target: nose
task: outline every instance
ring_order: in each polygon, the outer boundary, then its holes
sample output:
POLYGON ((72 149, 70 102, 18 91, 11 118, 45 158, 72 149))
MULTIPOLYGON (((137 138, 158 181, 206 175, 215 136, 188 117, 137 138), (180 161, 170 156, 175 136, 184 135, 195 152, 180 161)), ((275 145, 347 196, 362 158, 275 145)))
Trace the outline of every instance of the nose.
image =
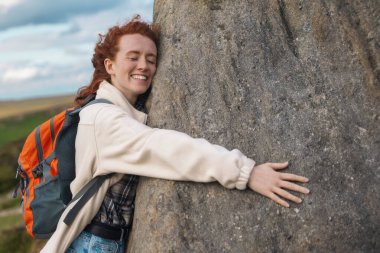
POLYGON ((142 57, 141 56, 138 62, 137 69, 143 71, 147 69, 147 63, 146 59, 145 59, 142 57))

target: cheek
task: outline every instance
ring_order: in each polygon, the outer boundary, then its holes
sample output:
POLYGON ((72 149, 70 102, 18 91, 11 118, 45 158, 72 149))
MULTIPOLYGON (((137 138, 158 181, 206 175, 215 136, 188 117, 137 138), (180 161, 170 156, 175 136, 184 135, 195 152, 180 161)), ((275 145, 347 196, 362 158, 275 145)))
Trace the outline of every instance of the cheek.
POLYGON ((155 76, 157 68, 155 66, 152 70, 152 78, 155 76))

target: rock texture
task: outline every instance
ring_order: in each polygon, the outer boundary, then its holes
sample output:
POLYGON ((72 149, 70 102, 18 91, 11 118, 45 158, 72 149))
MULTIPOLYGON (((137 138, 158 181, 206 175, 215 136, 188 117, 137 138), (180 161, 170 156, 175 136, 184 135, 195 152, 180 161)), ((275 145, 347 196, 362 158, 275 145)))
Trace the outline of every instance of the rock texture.
POLYGON ((275 0, 261 1, 196 0, 192 1, 156 0, 154 10, 154 21, 160 24, 162 31, 159 66, 153 92, 149 125, 156 127, 174 129, 185 132, 194 137, 202 137, 231 149, 238 148, 258 162, 291 160, 291 165, 286 171, 305 175, 311 180, 308 186, 312 191, 299 206, 294 204, 288 209, 280 207, 269 200, 250 191, 227 190, 215 183, 199 184, 188 182, 176 182, 142 178, 138 191, 134 224, 129 244, 129 252, 380 252, 380 25, 380 2, 376 0, 290 1, 275 0))

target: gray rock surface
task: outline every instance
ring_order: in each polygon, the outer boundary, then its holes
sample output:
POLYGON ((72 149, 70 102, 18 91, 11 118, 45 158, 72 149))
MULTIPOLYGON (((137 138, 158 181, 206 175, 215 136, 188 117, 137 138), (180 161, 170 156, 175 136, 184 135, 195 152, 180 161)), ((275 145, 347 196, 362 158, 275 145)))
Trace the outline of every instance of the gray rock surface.
POLYGON ((188 182, 174 182, 155 179, 141 179, 137 195, 134 225, 129 244, 129 252, 380 252, 380 25, 380 2, 376 0, 290 1, 259 1, 197 0, 191 1, 155 0, 154 19, 162 28, 159 66, 154 86, 149 122, 151 126, 182 131, 194 137, 201 137, 230 149, 237 148, 258 162, 291 160, 291 164, 286 171, 301 174, 310 178, 311 194, 303 198, 304 202, 286 209, 251 191, 227 190, 215 183, 203 184, 188 182))

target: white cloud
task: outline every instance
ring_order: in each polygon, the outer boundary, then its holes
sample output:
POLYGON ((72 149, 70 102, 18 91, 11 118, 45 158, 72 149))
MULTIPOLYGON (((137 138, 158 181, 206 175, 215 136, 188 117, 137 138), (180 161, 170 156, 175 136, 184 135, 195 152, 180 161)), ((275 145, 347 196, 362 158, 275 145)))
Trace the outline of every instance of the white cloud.
POLYGON ((2 0, 0 3, 0 13, 4 14, 12 7, 20 3, 22 1, 20 0, 2 0))
MULTIPOLYGON (((90 79, 91 68, 79 62, 78 66, 73 66, 63 67, 50 65, 45 67, 41 65, 34 70, 34 76, 30 75, 28 79, 20 80, 13 79, 5 82, 0 80, 0 100, 19 99, 30 97, 41 97, 43 96, 75 93, 80 87, 89 83, 90 79)), ((13 78, 14 76, 18 73, 13 73, 13 78)), ((20 72, 22 72, 20 68, 20 72)))
POLYGON ((25 67, 27 68, 14 69, 10 69, 4 72, 6 73, 3 74, 3 78, 2 78, 4 82, 21 81, 27 80, 33 78, 38 75, 39 72, 37 68, 31 67, 25 67))

